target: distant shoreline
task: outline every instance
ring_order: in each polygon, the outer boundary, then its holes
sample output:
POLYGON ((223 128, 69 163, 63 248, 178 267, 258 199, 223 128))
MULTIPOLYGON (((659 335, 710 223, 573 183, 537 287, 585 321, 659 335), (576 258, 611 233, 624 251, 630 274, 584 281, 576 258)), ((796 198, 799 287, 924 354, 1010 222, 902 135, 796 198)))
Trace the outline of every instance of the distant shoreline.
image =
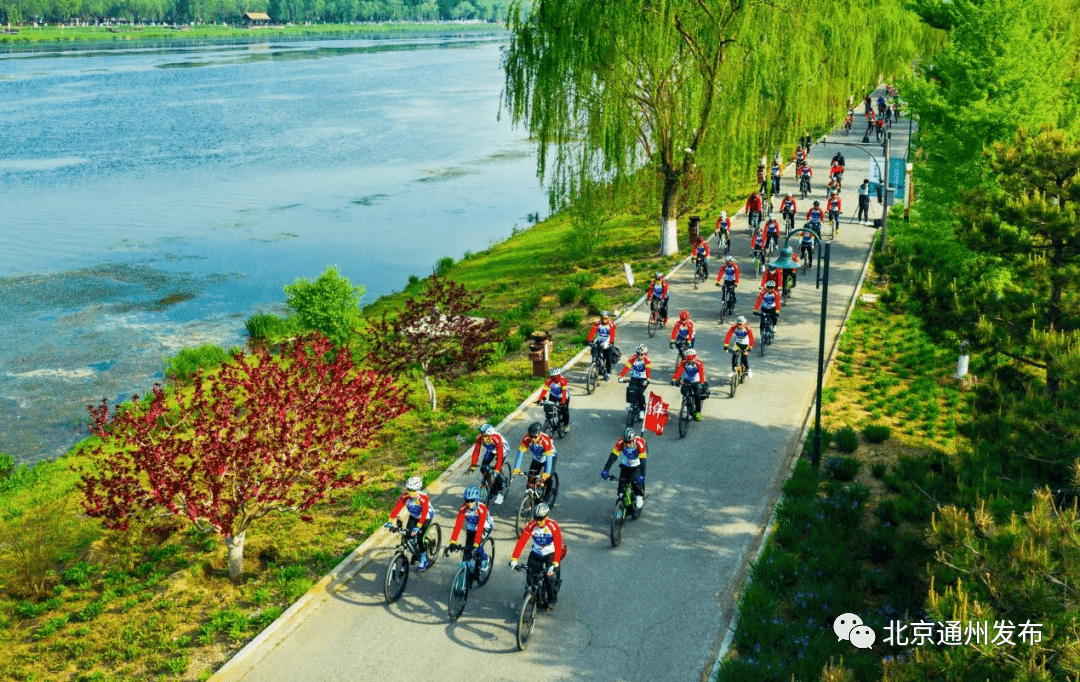
POLYGON ((219 41, 256 42, 277 38, 310 38, 387 37, 410 34, 444 35, 481 34, 506 34, 505 26, 499 22, 396 22, 341 24, 275 25, 253 27, 210 25, 183 26, 141 25, 107 26, 0 26, 0 50, 33 46, 56 47, 77 43, 80 47, 97 44, 194 41, 199 43, 219 41))

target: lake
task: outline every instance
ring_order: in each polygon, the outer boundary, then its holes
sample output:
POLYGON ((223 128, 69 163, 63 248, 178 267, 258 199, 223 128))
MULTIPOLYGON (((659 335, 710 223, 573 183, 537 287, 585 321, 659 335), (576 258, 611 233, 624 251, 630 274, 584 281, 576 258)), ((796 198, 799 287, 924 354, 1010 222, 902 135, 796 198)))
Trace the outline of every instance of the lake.
POLYGON ((503 36, 424 38, 260 42, 250 44, 53 49, 0 54, 0 288, 0 449, 25 462, 60 455, 85 434, 86 404, 140 395, 161 378, 162 358, 197 344, 242 345, 245 318, 259 312, 282 312, 283 286, 302 276, 314 280, 330 263, 366 290, 365 302, 402 287, 410 274, 427 275, 439 258, 482 250, 528 224, 528 214, 546 214, 547 198, 536 178, 534 154, 524 131, 498 119, 503 36))

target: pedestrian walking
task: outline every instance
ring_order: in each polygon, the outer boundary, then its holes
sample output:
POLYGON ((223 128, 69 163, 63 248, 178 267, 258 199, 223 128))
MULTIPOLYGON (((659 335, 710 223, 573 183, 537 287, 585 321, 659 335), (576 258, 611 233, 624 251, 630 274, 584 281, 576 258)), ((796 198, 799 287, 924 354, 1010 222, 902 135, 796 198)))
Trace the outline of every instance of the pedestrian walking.
POLYGON ((858 207, 854 221, 863 224, 869 224, 868 212, 870 203, 869 188, 869 179, 864 179, 858 190, 858 207))
POLYGON ((801 140, 802 145, 805 150, 809 150, 811 146, 812 140, 811 142, 811 137, 808 131, 804 131, 803 136, 801 140))

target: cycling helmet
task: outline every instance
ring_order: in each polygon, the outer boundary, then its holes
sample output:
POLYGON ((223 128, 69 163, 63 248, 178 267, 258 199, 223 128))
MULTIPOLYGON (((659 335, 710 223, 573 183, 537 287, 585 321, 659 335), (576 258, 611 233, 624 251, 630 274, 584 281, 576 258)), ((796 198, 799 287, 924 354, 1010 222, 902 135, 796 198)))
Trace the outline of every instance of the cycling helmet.
POLYGON ((637 354, 640 355, 646 354, 648 350, 646 345, 644 344, 640 344, 637 348, 637 354))
MULTIPOLYGON (((767 289, 771 289, 775 288, 776 284, 775 281, 771 280, 766 283, 766 287, 767 289)), ((772 267, 770 264, 770 269, 772 269, 772 267)))
POLYGON ((686 350, 685 355, 686 358, 689 359, 696 357, 697 353, 695 349, 691 348, 690 348, 686 350))
POLYGON ((475 486, 470 486, 465 489, 463 494, 463 498, 465 502, 479 501, 481 494, 481 492, 479 488, 475 486))
POLYGON ((538 422, 533 422, 528 428, 528 435, 532 437, 536 437, 540 434, 542 429, 542 425, 538 422))
POLYGON ((624 430, 623 434, 623 438, 624 442, 629 442, 633 440, 635 436, 635 432, 633 428, 628 427, 624 430))
POLYGON ((785 196, 787 197, 791 197, 793 196, 791 192, 787 192, 785 196))
POLYGON ((610 315, 610 311, 606 310, 602 310, 600 313, 600 317, 609 317, 610 315))
POLYGON ((419 491, 423 486, 422 478, 418 476, 414 476, 409 478, 406 482, 406 486, 407 490, 412 491, 419 491))
POLYGON ((655 279, 662 279, 663 277, 663 273, 661 272, 656 272, 654 278, 655 279))
POLYGON ((550 506, 546 503, 541 502, 535 506, 533 513, 533 518, 536 520, 544 519, 548 517, 550 513, 550 506))
POLYGON ((679 314, 679 319, 682 320, 689 320, 690 316, 689 312, 686 310, 681 310, 679 314))
POLYGON ((734 257, 729 255, 725 258, 725 262, 728 263, 733 263, 734 261, 734 257))
POLYGON ((485 423, 480 427, 479 432, 485 436, 489 436, 495 433, 495 429, 491 424, 485 423))
POLYGON ((818 207, 820 204, 820 202, 815 200, 813 203, 814 208, 815 207, 818 207))
POLYGON ((775 269, 775 264, 770 262, 771 263, 767 263, 766 267, 769 272, 773 272, 775 269))
POLYGON ((745 316, 740 315, 737 319, 737 323, 740 324, 745 324, 746 320, 745 316))
POLYGON ((560 376, 561 376, 561 368, 559 367, 555 367, 550 370, 549 376, 553 377, 560 376))
POLYGON ((774 213, 770 212, 768 216, 769 221, 770 220, 774 220, 774 213))
POLYGON ((726 219, 727 217, 726 211, 721 211, 720 216, 722 219, 726 219))

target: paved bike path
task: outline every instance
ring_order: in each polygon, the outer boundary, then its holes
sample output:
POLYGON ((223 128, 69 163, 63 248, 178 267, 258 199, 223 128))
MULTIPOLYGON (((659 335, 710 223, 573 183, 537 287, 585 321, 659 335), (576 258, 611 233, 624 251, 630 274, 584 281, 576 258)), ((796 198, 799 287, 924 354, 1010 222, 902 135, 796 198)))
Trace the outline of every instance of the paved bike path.
MULTIPOLYGON (((458 562, 444 557, 425 574, 411 573, 406 592, 396 604, 386 605, 381 589, 391 545, 371 548, 352 577, 313 596, 299 613, 277 627, 211 678, 247 682, 428 679, 446 680, 641 681, 706 679, 733 617, 749 558, 758 546, 780 486, 788 472, 815 390, 820 293, 810 277, 802 277, 782 315, 777 337, 764 358, 756 350, 751 360, 753 375, 730 399, 725 382, 731 363, 721 344, 728 325, 718 324, 719 290, 712 285, 719 261, 712 258, 710 282, 695 291, 692 268, 686 263, 671 275, 670 313, 686 308, 692 313, 712 394, 684 440, 677 436, 678 389, 669 385, 676 353, 667 348, 670 325, 651 339, 646 334, 647 307, 640 306, 619 322, 618 343, 625 359, 641 341, 650 346, 655 390, 671 405, 671 419, 663 437, 649 434, 648 497, 641 519, 626 522, 620 547, 611 548, 608 533, 616 486, 599 478, 599 472, 623 427, 625 385, 602 381, 592 396, 584 394, 585 361, 571 369, 571 433, 557 442, 560 491, 552 516, 560 523, 569 548, 557 610, 539 614, 529 649, 517 652, 515 631, 525 578, 505 565, 513 545, 513 518, 524 489, 518 478, 502 506, 494 506, 496 563, 489 583, 472 591, 462 619, 452 624, 446 614, 447 595, 458 562)), ((873 237, 873 228, 846 222, 832 248, 828 340, 830 346, 857 286, 873 237)), ((746 315, 758 331, 750 312, 758 290, 749 256, 749 231, 741 214, 733 227, 733 252, 745 270, 736 313, 746 315)), ((446 543, 464 487, 473 483, 460 461, 433 500, 446 543)), ((846 217, 854 215, 859 181, 868 176, 868 155, 846 148, 847 170, 843 194, 846 217)), ((530 422, 543 419, 539 408, 532 407, 504 427, 503 434, 515 446, 530 422)), ((837 148, 818 144, 810 150, 811 165, 821 177, 837 148)), ((907 125, 894 129, 894 149, 906 142, 907 125)), ((797 189, 789 167, 780 189, 797 189)), ((823 199, 824 180, 815 182, 814 198, 823 199)), ((873 200, 870 219, 881 216, 881 207, 873 200)), ((854 133, 840 141, 858 142, 862 137, 854 133)))

